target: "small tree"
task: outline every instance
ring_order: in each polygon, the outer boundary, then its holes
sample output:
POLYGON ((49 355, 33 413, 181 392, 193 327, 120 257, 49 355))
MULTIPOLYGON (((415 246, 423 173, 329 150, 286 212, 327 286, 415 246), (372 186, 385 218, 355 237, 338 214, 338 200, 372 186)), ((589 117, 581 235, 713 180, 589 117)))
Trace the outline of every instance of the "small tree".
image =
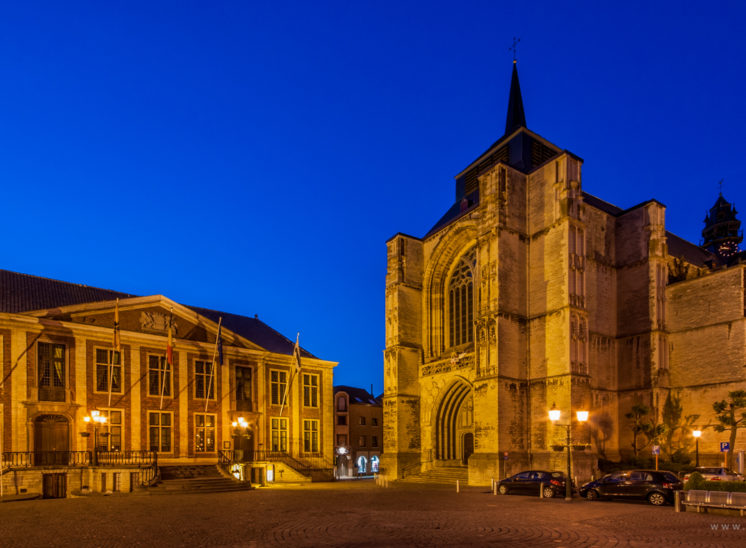
POLYGON ((635 404, 625 416, 630 421, 630 425, 633 435, 632 447, 635 459, 637 459, 640 451, 646 447, 654 438, 657 430, 653 422, 649 417, 650 412, 650 408, 643 404, 635 404))
POLYGON ((694 422, 698 419, 699 415, 690 415, 684 416, 680 397, 676 394, 669 392, 664 404, 662 412, 662 423, 659 430, 662 452, 666 460, 673 462, 688 462, 692 440, 689 432, 694 422))
POLYGON ((719 423, 714 426, 715 430, 719 432, 729 431, 730 450, 727 457, 727 465, 729 469, 734 469, 734 448, 738 429, 746 425, 746 391, 742 390, 728 392, 728 400, 722 400, 713 404, 713 408, 719 423))

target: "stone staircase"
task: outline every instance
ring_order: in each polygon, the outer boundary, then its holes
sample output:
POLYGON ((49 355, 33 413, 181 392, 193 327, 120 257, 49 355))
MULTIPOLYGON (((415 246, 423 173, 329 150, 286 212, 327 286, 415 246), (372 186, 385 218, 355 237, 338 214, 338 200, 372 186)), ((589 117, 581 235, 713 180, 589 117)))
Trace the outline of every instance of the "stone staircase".
POLYGON ((161 480, 158 485, 147 489, 148 493, 152 495, 211 493, 249 490, 251 485, 247 482, 241 482, 235 479, 222 475, 215 465, 192 465, 188 466, 160 466, 161 480))
POLYGON ((464 466, 439 466, 425 472, 408 474, 403 479, 397 480, 399 481, 410 483, 437 484, 455 484, 457 479, 463 487, 468 484, 468 469, 464 466))

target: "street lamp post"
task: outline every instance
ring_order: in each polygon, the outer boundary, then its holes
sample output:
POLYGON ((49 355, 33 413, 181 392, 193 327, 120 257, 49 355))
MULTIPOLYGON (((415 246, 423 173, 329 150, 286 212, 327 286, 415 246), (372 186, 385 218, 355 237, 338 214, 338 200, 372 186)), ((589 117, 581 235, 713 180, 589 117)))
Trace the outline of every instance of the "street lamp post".
POLYGON ((700 439, 702 433, 701 430, 695 430, 691 433, 695 439, 695 467, 699 467, 699 437, 700 439))
POLYGON ((84 417, 84 422, 87 423, 93 422, 94 430, 94 442, 92 456, 92 466, 98 466, 98 457, 97 453, 98 449, 98 426, 107 423, 107 418, 97 410, 92 410, 89 415, 84 417))
MULTIPOLYGON (((571 471, 571 417, 567 424, 561 424, 557 422, 561 417, 561 411, 553 404, 552 408, 549 412, 549 418, 555 426, 563 426, 566 430, 566 443, 567 451, 566 474, 566 489, 565 500, 568 501, 572 500, 571 471)), ((576 417, 579 422, 586 422, 588 419, 588 411, 577 411, 576 417)))

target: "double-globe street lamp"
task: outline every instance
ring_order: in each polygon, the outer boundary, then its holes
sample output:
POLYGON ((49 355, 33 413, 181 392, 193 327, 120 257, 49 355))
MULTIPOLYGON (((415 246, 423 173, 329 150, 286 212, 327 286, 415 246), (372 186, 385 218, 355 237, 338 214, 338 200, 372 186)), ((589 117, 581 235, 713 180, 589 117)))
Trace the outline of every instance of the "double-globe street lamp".
MULTIPOLYGON (((566 475, 565 483, 566 485, 566 489, 565 500, 568 501, 572 500, 571 472, 571 430, 572 424, 570 418, 567 424, 558 423, 561 417, 561 411, 553 404, 552 408, 549 412, 549 418, 554 425, 564 427, 566 430, 566 444, 567 452, 566 475)), ((576 414, 577 421, 582 423, 587 421, 589 413, 588 411, 577 411, 576 414)))
POLYGON ((103 415, 97 410, 92 410, 89 415, 85 416, 83 419, 85 423, 93 423, 94 429, 94 442, 92 456, 92 466, 98 466, 98 457, 97 453, 98 449, 98 427, 104 425, 107 421, 107 417, 103 415))

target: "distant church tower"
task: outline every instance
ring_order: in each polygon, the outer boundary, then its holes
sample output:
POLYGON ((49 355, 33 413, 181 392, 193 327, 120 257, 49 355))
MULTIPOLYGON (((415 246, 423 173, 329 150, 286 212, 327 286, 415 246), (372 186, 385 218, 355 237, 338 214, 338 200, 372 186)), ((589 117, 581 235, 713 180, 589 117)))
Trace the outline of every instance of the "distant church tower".
POLYGON ((737 213, 735 206, 729 203, 720 193, 717 200, 704 219, 705 227, 702 232, 703 242, 702 247, 726 260, 735 255, 739 252, 739 245, 743 240, 740 220, 736 218, 737 213))

